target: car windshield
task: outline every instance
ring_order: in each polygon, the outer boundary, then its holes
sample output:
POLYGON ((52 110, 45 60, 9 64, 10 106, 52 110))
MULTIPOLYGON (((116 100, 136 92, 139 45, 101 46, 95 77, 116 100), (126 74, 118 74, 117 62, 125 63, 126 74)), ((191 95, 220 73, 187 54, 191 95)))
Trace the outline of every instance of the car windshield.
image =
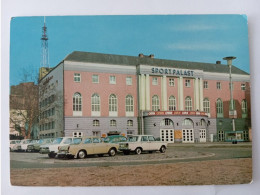
POLYGON ((128 141, 131 142, 136 142, 138 140, 138 136, 132 136, 128 138, 128 141))
POLYGON ((53 144, 60 144, 63 138, 56 138, 53 142, 53 144))

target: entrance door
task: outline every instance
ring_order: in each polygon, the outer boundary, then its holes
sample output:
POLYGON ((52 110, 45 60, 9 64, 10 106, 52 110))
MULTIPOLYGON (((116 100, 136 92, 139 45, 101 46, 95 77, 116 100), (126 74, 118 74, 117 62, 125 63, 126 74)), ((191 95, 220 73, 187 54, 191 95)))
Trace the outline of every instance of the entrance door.
POLYGON ((182 132, 182 139, 183 143, 194 143, 194 136, 193 129, 183 129, 182 132))
POLYGON ((201 129, 199 130, 200 134, 200 142, 206 142, 206 129, 201 129))
POLYGON ((164 141, 170 143, 174 143, 174 129, 161 129, 160 132, 160 137, 161 141, 164 141))

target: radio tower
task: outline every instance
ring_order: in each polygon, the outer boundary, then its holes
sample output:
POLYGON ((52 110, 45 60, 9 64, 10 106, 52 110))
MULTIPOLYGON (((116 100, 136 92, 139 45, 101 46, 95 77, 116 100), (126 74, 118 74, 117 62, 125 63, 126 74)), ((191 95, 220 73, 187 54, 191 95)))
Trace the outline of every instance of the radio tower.
POLYGON ((42 43, 41 48, 42 48, 41 59, 41 67, 51 68, 49 66, 49 58, 48 43, 47 28, 45 22, 46 24, 45 19, 45 15, 44 17, 44 26, 42 28, 42 35, 41 39, 42 43))

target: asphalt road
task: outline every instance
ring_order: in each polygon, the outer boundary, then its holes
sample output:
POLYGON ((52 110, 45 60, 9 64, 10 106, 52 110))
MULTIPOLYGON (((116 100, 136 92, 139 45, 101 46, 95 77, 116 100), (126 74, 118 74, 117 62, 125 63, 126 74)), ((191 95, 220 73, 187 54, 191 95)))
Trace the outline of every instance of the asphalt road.
POLYGON ((157 164, 170 163, 187 162, 196 161, 219 160, 224 159, 247 158, 252 158, 252 151, 251 144, 231 145, 223 145, 219 144, 215 145, 192 145, 172 145, 168 147, 167 151, 163 154, 159 152, 155 152, 151 154, 146 153, 139 155, 132 154, 130 155, 124 155, 120 153, 113 157, 106 156, 102 157, 92 156, 88 157, 85 159, 73 159, 69 160, 59 159, 50 159, 46 154, 44 155, 37 153, 32 153, 10 152, 10 169, 31 168, 47 168, 70 167, 82 167, 97 166, 104 167, 109 166, 132 165, 157 164))

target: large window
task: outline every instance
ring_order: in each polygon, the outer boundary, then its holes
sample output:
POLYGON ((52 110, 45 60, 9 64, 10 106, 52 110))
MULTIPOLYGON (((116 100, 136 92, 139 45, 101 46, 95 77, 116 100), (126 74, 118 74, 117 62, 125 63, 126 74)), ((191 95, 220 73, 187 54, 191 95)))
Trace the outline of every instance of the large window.
POLYGON ((93 126, 100 126, 100 121, 98 120, 93 120, 93 126))
POLYGON ((82 103, 81 98, 82 100, 81 95, 80 93, 75 93, 73 97, 73 111, 82 111, 82 103))
POLYGON ((127 126, 132 127, 133 125, 133 120, 127 120, 127 126))
POLYGON ((243 82, 241 85, 241 90, 245 91, 246 90, 246 86, 243 82))
POLYGON ((158 85, 158 78, 157 77, 153 77, 152 80, 152 85, 158 85))
POLYGON ((134 105, 133 96, 129 95, 127 95, 125 100, 126 102, 125 101, 126 108, 126 112, 133 112, 134 110, 134 105))
POLYGON ((223 115, 223 103, 221 99, 217 99, 216 107, 217 109, 217 117, 221 117, 222 119, 223 115))
POLYGON ((80 82, 81 80, 81 75, 78 73, 74 73, 74 81, 76 82, 80 82))
POLYGON ((247 116, 247 111, 248 113, 247 108, 247 102, 244 98, 244 101, 243 99, 241 104, 242 110, 242 118, 246 118, 247 116))
POLYGON ((191 80, 187 79, 185 81, 185 87, 191 87, 191 80))
POLYGON ((152 111, 159 111, 160 110, 160 106, 159 97, 156 95, 155 94, 152 98, 152 111))
POLYGON ((169 86, 174 86, 175 85, 174 80, 174 78, 170 78, 169 81, 169 86))
POLYGON ((191 111, 192 109, 192 101, 191 96, 190 98, 189 96, 185 98, 185 110, 187 111, 191 111))
POLYGON ((208 89, 208 81, 204 81, 203 84, 204 89, 208 89))
POLYGON ((111 94, 109 97, 109 115, 112 116, 116 116, 117 114, 118 109, 117 106, 117 98, 115 94, 111 94))
POLYGON ((132 85, 132 77, 128 76, 126 78, 126 85, 132 85))
POLYGON ((110 120, 110 126, 116 126, 116 120, 110 120))
POLYGON ((92 75, 92 83, 99 83, 99 76, 97 75, 92 75))
POLYGON ((216 86, 217 84, 217 89, 219 89, 220 91, 221 87, 221 82, 217 82, 216 86))
POLYGON ((173 128, 173 121, 170 119, 168 118, 163 119, 160 123, 160 126, 172 126, 173 128))
POLYGON ((205 98, 203 101, 203 108, 204 112, 209 113, 210 113, 210 102, 208 98, 205 98))
POLYGON ((176 98, 174 96, 170 96, 169 99, 169 110, 171 111, 176 110, 176 98))
POLYGON ((98 94, 93 94, 91 98, 91 108, 92 112, 100 112, 100 98, 98 94))

